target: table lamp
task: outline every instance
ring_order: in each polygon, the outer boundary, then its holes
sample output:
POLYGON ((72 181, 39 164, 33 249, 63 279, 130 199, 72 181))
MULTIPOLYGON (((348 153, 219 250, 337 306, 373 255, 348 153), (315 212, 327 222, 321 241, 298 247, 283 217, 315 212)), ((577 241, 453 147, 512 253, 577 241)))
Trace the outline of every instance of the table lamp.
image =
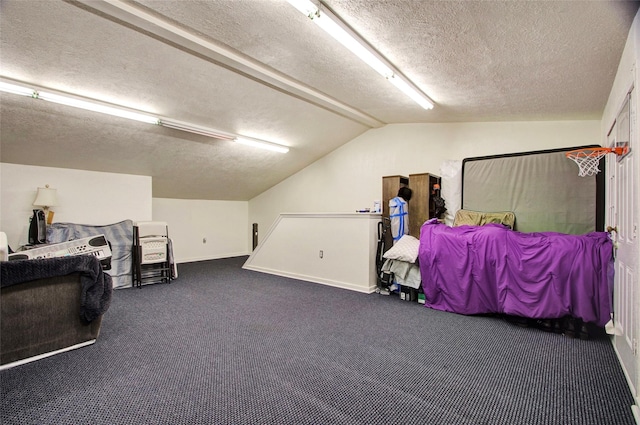
POLYGON ((45 214, 47 224, 51 224, 53 217, 54 212, 49 211, 49 207, 58 205, 57 200, 57 189, 52 189, 46 184, 44 188, 40 187, 38 189, 36 198, 33 203, 34 206, 38 206, 42 207, 45 214))

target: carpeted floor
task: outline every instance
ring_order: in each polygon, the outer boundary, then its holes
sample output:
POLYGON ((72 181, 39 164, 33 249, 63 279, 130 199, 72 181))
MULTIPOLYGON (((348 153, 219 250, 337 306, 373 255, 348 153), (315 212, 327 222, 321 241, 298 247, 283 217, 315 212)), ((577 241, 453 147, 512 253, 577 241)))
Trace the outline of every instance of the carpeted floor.
POLYGON ((496 317, 468 317, 427 309, 419 304, 374 294, 368 295, 240 269, 246 257, 181 264, 175 282, 115 291, 113 302, 103 321, 101 334, 97 344, 1 372, 1 421, 3 425, 64 424, 390 424, 473 425, 489 424, 574 425, 634 425, 630 407, 633 400, 607 337, 585 341, 531 328, 521 328, 496 317))

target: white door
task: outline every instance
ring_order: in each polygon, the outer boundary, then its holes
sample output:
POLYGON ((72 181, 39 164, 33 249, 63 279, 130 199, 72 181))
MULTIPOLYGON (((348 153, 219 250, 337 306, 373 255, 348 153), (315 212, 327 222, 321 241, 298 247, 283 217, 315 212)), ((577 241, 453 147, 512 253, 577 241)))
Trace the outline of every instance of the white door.
POLYGON ((638 324, 637 309, 640 292, 638 273, 640 259, 638 245, 638 201, 637 174, 639 157, 636 128, 634 91, 632 91, 625 102, 623 107, 609 136, 610 147, 628 143, 630 148, 628 155, 620 157, 614 154, 607 154, 607 225, 616 229, 612 234, 615 246, 614 311, 614 322, 615 328, 614 345, 635 397, 638 393, 638 324))

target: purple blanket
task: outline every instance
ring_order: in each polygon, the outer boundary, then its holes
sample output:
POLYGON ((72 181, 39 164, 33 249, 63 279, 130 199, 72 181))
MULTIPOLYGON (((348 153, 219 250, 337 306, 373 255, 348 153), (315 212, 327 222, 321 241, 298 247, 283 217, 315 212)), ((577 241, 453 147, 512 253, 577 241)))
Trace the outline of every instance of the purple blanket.
POLYGON ((420 238, 419 261, 426 306, 435 309, 464 314, 499 313, 524 317, 546 319, 559 318, 569 315, 603 327, 610 319, 613 276, 612 243, 606 232, 595 232, 584 235, 570 235, 550 232, 536 233, 520 233, 499 225, 449 227, 431 220, 422 225, 420 238))

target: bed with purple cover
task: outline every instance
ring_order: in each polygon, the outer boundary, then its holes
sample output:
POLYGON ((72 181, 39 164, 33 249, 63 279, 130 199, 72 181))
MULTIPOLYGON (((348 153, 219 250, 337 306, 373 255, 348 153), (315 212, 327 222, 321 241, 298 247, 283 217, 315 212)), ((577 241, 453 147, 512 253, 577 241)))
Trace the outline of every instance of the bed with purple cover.
POLYGON ((419 253, 418 257, 426 306, 435 309, 463 314, 497 313, 535 319, 553 319, 571 316, 602 327, 610 320, 613 276, 612 242, 606 232, 594 232, 583 235, 572 235, 552 232, 520 233, 500 224, 450 227, 435 220, 427 221, 421 228, 419 253))

